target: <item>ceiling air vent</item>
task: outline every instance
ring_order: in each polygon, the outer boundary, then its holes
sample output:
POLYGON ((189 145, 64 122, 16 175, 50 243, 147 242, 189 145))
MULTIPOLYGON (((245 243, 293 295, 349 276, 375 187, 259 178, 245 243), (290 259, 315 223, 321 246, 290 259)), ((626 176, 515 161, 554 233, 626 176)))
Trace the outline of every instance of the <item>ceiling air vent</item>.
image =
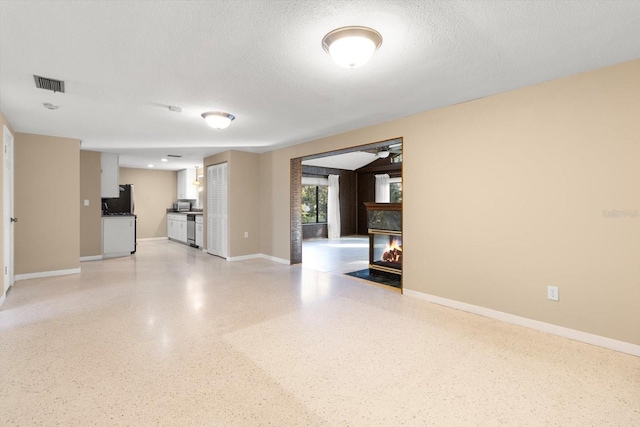
POLYGON ((168 154, 167 157, 180 158, 182 157, 182 155, 178 155, 168 154))
POLYGON ((55 92, 59 92, 64 93, 65 89, 64 81, 34 75, 35 84, 37 88, 48 90, 55 92))

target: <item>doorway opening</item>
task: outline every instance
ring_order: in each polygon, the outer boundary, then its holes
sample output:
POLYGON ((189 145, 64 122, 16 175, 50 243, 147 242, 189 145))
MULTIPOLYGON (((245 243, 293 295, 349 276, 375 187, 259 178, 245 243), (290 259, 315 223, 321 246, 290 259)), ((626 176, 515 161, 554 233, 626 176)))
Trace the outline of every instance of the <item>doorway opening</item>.
MULTIPOLYGON (((302 263, 304 267, 337 274, 347 274, 367 280, 373 280, 369 275, 370 240, 365 202, 402 203, 402 137, 390 140, 329 152, 291 159, 291 264, 302 263), (330 180, 337 181, 337 198, 332 199, 330 180), (375 185, 381 176, 385 182, 385 186, 375 185)), ((401 289, 401 275, 378 274, 374 271, 373 281, 401 289), (378 276, 387 276, 377 281, 378 276)))

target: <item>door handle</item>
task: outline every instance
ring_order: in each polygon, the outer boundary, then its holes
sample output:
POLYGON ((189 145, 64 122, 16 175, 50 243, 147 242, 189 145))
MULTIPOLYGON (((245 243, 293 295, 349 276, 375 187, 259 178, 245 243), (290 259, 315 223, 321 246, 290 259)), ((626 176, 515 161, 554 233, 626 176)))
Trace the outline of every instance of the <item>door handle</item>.
POLYGON ((10 222, 16 222, 16 223, 18 222, 18 218, 10 218, 10 222))

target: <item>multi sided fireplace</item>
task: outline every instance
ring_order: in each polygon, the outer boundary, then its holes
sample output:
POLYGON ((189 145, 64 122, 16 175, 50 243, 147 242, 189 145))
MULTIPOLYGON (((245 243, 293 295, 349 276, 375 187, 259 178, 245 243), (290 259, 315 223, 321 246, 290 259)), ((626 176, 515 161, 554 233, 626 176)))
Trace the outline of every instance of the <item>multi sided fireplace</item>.
POLYGON ((366 206, 368 222, 368 231, 370 240, 369 247, 369 270, 390 273, 398 275, 402 275, 402 205, 393 203, 372 203, 366 202, 366 206))

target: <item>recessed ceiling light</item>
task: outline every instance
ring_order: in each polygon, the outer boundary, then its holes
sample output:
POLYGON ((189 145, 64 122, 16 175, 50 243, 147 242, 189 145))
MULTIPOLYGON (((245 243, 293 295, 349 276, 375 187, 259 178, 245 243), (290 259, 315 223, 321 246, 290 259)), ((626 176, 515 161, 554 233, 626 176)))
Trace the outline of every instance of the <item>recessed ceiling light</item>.
POLYGON ((153 168, 155 166, 152 164, 148 164, 149 169, 150 168, 153 168))
POLYGON ((47 102, 42 104, 44 105, 43 106, 48 109, 53 110, 55 110, 59 108, 59 105, 54 104, 47 102))
POLYGON ((235 116, 231 114, 224 112, 206 112, 201 115, 209 126, 215 129, 224 129, 228 127, 235 118, 235 116))
POLYGON ((370 60, 374 52, 382 45, 382 36, 376 31, 368 27, 352 26, 335 29, 323 37, 322 44, 324 50, 328 52, 336 64, 349 68, 356 68, 361 66, 370 60))
POLYGON ((161 161, 164 162, 168 162, 168 159, 164 158, 162 158, 161 161))

